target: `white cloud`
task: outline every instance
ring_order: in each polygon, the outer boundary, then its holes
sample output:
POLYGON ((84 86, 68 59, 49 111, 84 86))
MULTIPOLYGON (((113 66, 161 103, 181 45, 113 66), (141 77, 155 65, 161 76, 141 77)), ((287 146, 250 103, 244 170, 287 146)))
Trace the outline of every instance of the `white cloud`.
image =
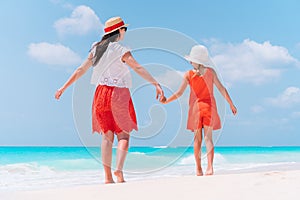
POLYGON ((60 65, 67 66, 79 64, 81 60, 80 56, 71 50, 71 49, 60 44, 52 44, 44 42, 40 43, 33 43, 29 45, 27 54, 34 59, 42 63, 50 65, 60 65))
POLYGON ((291 114, 292 118, 300 118, 300 111, 296 112, 294 112, 291 114))
POLYGON ((73 10, 73 11, 70 17, 64 18, 57 20, 54 24, 54 26, 59 35, 73 34, 78 35, 83 35, 88 33, 92 31, 98 31, 100 32, 102 30, 103 26, 100 21, 100 20, 93 10, 90 7, 82 5, 77 7, 73 10))
POLYGON ((255 105, 250 108, 250 109, 252 113, 257 113, 255 114, 260 113, 264 111, 264 108, 261 106, 259 105, 255 105))
POLYGON ((231 84, 235 82, 249 82, 253 84, 261 84, 269 81, 280 76, 283 70, 283 68, 289 65, 298 65, 299 61, 290 55, 288 51, 285 47, 272 45, 271 43, 267 41, 263 43, 259 43, 246 39, 242 43, 238 44, 233 44, 229 43, 225 44, 213 40, 210 49, 212 53, 213 60, 218 67, 221 71, 225 81, 231 84))
POLYGON ((276 97, 272 98, 268 98, 267 97, 266 102, 274 106, 285 108, 288 107, 292 107, 296 105, 300 104, 300 88, 294 87, 288 87, 280 94, 276 97))

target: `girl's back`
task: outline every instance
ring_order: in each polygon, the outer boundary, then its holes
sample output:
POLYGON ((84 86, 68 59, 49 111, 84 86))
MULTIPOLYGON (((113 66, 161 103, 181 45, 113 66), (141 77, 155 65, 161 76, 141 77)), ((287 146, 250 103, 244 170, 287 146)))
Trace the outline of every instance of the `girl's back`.
POLYGON ((193 130, 201 128, 203 125, 212 126, 214 130, 221 128, 221 125, 219 115, 218 115, 216 103, 213 92, 213 74, 212 69, 207 67, 203 75, 199 75, 193 70, 189 70, 189 83, 191 90, 190 89, 189 108, 188 122, 187 125, 188 129, 193 130))
POLYGON ((198 75, 194 70, 190 70, 189 73, 189 83, 191 90, 190 101, 191 103, 197 100, 199 102, 205 102, 211 105, 212 102, 214 98, 213 93, 213 76, 212 72, 210 68, 206 68, 205 73, 202 75, 198 75))

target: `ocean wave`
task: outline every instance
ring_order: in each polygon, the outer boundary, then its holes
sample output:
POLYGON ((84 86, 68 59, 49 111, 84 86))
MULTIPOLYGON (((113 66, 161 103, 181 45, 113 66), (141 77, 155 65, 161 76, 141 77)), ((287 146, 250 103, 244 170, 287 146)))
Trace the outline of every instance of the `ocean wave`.
POLYGON ((134 155, 146 155, 146 153, 142 152, 130 152, 127 154, 134 155))
POLYGON ((37 163, 20 163, 14 164, 4 165, 0 166, 0 177, 1 175, 0 184, 0 190, 16 190, 31 189, 48 188, 62 186, 78 185, 85 184, 95 183, 99 183, 102 170, 88 170, 70 171, 66 171, 56 170, 52 167, 45 165, 41 165, 37 163))
POLYGON ((54 169, 48 166, 41 166, 36 163, 32 162, 34 163, 24 163, 12 164, 4 165, 0 166, 0 173, 1 175, 5 174, 16 175, 30 175, 34 174, 45 173, 49 174, 50 173, 54 173, 54 169))
MULTIPOLYGON (((103 168, 98 150, 94 152, 94 157, 87 156, 85 151, 80 149, 74 152, 74 149, 53 149, 48 153, 42 154, 36 149, 31 150, 29 149, 25 155, 14 157, 15 153, 11 153, 12 157, 4 154, 0 167, 0 190, 16 190, 72 186, 77 185, 100 184, 104 182, 103 168)), ((195 174, 195 161, 192 149, 188 151, 184 148, 147 147, 143 148, 131 148, 131 152, 128 153, 124 168, 125 177, 127 181, 138 180, 153 179, 161 177, 172 177, 195 174)), ((258 171, 263 170, 300 169, 300 153, 298 149, 291 151, 292 149, 281 151, 277 149, 235 148, 216 148, 214 162, 215 174, 258 171)), ((203 151, 202 158, 203 169, 205 169, 207 162, 205 151, 203 151)), ((115 167, 116 155, 114 150, 112 170, 115 167)), ((18 152, 24 152, 21 148, 18 152)), ((43 153, 47 150, 43 148, 43 153)))
POLYGON ((155 146, 152 148, 156 148, 163 149, 168 148, 168 146, 155 146))
MULTIPOLYGON (((180 160, 179 160, 178 164, 181 165, 194 165, 195 163, 195 159, 194 155, 189 155, 185 157, 180 160)), ((227 159, 226 161, 225 157, 218 153, 215 153, 214 156, 214 163, 217 164, 223 163, 227 163, 227 159)), ((202 159, 202 163, 205 164, 207 163, 206 154, 204 154, 201 159, 202 159)))
POLYGON ((41 164, 49 166, 53 166, 55 169, 60 170, 89 170, 97 169, 101 168, 101 158, 99 157, 95 158, 85 159, 61 159, 53 161, 49 161, 41 162, 41 164))

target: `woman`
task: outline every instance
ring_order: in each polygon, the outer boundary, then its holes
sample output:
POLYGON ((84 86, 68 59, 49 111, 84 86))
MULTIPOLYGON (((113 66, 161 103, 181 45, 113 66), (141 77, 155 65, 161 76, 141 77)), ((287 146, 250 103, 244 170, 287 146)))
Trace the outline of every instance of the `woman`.
POLYGON ((117 136, 118 142, 116 166, 114 174, 117 178, 118 182, 124 182, 123 171, 123 167, 129 144, 130 132, 134 129, 138 131, 135 110, 131 98, 129 90, 131 86, 131 77, 127 65, 133 69, 136 73, 152 84, 156 89, 156 98, 163 97, 164 93, 157 81, 134 59, 129 49, 121 45, 119 41, 123 39, 128 25, 124 23, 120 17, 113 17, 106 21, 104 29, 105 33, 100 42, 93 44, 87 59, 75 71, 68 80, 55 94, 55 98, 59 99, 63 92, 73 83, 77 80, 93 65, 93 71, 91 83, 96 85, 96 89, 92 107, 92 128, 93 132, 102 133, 102 137, 101 152, 105 175, 105 183, 114 183, 111 170, 112 154, 112 147, 115 135, 117 136))
POLYGON ((191 50, 190 55, 185 57, 190 63, 194 69, 186 72, 181 85, 177 92, 167 99, 164 96, 161 100, 162 103, 168 103, 175 100, 181 96, 188 85, 190 85, 189 110, 188 116, 187 129, 188 129, 194 132, 194 155, 196 163, 196 173, 198 177, 203 175, 201 163, 202 128, 204 131, 204 138, 206 145, 208 163, 205 175, 213 175, 213 169, 214 147, 212 137, 212 131, 221 128, 220 118, 219 117, 213 91, 213 86, 215 85, 225 99, 227 100, 234 115, 238 112, 232 101, 225 87, 220 82, 214 69, 210 67, 211 63, 206 46, 196 45, 191 50))

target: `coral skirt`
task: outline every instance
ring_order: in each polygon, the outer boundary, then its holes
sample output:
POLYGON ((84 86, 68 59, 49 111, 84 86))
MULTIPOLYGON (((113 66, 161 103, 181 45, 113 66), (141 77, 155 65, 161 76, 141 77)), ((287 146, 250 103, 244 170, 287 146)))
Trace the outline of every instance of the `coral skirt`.
POLYGON ((92 110, 92 128, 93 132, 104 133, 104 134, 110 131, 117 134, 123 131, 128 133, 132 131, 133 129, 138 130, 135 109, 131 98, 129 89, 103 85, 98 85, 95 92, 93 101, 92 110))

